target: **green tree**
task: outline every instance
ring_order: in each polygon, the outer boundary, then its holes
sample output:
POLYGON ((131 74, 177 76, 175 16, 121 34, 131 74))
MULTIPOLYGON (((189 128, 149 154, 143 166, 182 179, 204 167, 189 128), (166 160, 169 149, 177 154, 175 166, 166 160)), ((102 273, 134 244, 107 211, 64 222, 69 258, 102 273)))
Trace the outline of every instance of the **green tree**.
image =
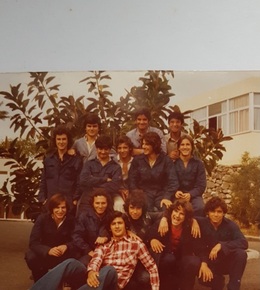
POLYGON ((232 200, 232 213, 244 226, 248 227, 256 222, 256 218, 260 211, 260 178, 259 180, 260 172, 260 158, 250 158, 249 152, 245 152, 242 157, 241 166, 239 172, 235 174, 231 177, 233 197, 232 200))
MULTIPOLYGON (((60 84, 55 84, 55 76, 49 76, 47 72, 34 72, 29 74, 30 80, 26 89, 22 90, 21 84, 10 86, 10 91, 1 91, 0 93, 7 101, 6 105, 12 112, 10 128, 19 134, 20 139, 35 140, 36 149, 34 158, 38 158, 43 155, 45 151, 49 149, 52 129, 60 124, 65 124, 72 129, 73 137, 78 138, 84 134, 83 121, 86 115, 91 112, 97 113, 102 121, 101 133, 110 135, 115 143, 117 137, 133 128, 134 124, 133 115, 137 108, 146 107, 151 110, 152 120, 152 125, 158 127, 165 133, 167 132, 167 116, 172 111, 181 111, 178 106, 167 106, 170 100, 174 95, 168 80, 174 77, 173 71, 148 71, 139 80, 143 83, 139 86, 135 86, 128 90, 125 96, 121 96, 117 102, 113 102, 114 97, 110 91, 108 82, 112 79, 107 73, 102 71, 95 71, 79 82, 87 85, 86 95, 75 97, 71 95, 67 96, 59 96, 59 90, 60 84), (83 105, 86 100, 87 106, 83 105)), ((7 150, 2 152, 0 156, 8 156, 13 159, 11 177, 12 192, 8 195, 14 194, 15 200, 19 201, 20 209, 25 208, 24 204, 29 204, 28 209, 35 202, 39 184, 39 174, 40 170, 32 157, 28 152, 28 148, 18 140, 13 140, 7 150), (26 180, 27 193, 22 184, 26 180)), ((196 141, 197 154, 203 159, 209 175, 222 155, 225 148, 222 143, 231 139, 230 137, 224 137, 222 131, 208 130, 194 121, 194 128, 190 133, 196 141)), ((186 119, 191 111, 182 112, 186 119)))

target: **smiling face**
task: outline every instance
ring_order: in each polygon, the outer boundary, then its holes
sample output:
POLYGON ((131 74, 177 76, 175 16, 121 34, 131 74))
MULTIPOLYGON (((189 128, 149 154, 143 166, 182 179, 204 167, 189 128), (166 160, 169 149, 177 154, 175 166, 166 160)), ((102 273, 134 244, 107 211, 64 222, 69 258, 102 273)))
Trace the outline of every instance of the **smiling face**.
POLYGON ((185 219, 185 213, 184 209, 180 206, 178 208, 173 210, 171 216, 171 220, 172 226, 176 228, 180 228, 182 225, 185 219))
POLYGON ((124 221, 123 218, 119 217, 117 217, 111 222, 110 227, 113 237, 113 238, 118 239, 119 239, 126 235, 126 226, 124 221))
POLYGON ((104 196, 95 196, 94 199, 93 203, 93 207, 95 211, 98 216, 102 216, 105 212, 108 206, 107 198, 104 196))
POLYGON ((173 119, 170 120, 169 125, 170 132, 175 133, 180 132, 182 127, 182 125, 181 120, 173 118, 173 119))
POLYGON ((143 213, 142 207, 135 206, 130 204, 128 210, 128 212, 130 216, 133 220, 138 220, 142 215, 142 211, 143 213))
POLYGON ((120 143, 117 148, 118 156, 119 154, 120 159, 126 159, 126 158, 131 156, 131 154, 129 146, 125 143, 120 143))
POLYGON ((108 161, 109 159, 110 148, 96 148, 98 159, 102 161, 108 161))
POLYGON ((66 151, 68 146, 68 138, 66 134, 62 134, 60 135, 56 135, 55 140, 56 146, 59 151, 66 151))
POLYGON ((138 130, 143 133, 147 131, 145 130, 147 130, 149 126, 149 122, 148 118, 144 115, 138 115, 135 122, 138 130))
POLYGON ((221 224, 225 214, 221 207, 220 206, 218 207, 213 210, 208 212, 208 216, 212 225, 215 227, 217 227, 221 224))
POLYGON ((142 145, 142 147, 144 155, 148 156, 154 153, 154 151, 152 145, 150 145, 147 143, 145 139, 144 138, 142 145))
POLYGON ((91 138, 95 138, 98 134, 99 128, 98 124, 86 124, 86 135, 91 138))
POLYGON ((62 201, 61 203, 54 208, 53 209, 52 215, 54 219, 54 220, 59 221, 63 220, 63 219, 65 216, 67 212, 66 202, 64 201, 62 201))
POLYGON ((184 157, 190 157, 192 154, 192 145, 190 141, 191 140, 185 139, 183 139, 182 142, 181 142, 179 147, 180 155, 184 157))

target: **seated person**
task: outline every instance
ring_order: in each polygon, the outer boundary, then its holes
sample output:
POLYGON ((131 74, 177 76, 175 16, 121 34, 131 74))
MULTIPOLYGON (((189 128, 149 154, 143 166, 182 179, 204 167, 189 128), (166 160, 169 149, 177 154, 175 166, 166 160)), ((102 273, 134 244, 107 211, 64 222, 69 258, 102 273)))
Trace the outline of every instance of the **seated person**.
POLYGON ((64 260, 75 256, 75 250, 72 241, 72 233, 74 229, 75 222, 75 218, 68 213, 69 207, 67 200, 62 194, 55 194, 48 200, 48 213, 42 213, 37 219, 32 229, 29 242, 29 250, 26 252, 25 259, 28 266, 32 272, 33 279, 36 281, 42 277, 50 269, 54 267, 64 260))
POLYGON ((178 185, 177 191, 174 195, 173 199, 183 199, 187 201, 190 201, 193 207, 194 216, 204 216, 204 202, 202 196, 206 188, 206 175, 204 163, 199 159, 193 157, 194 145, 193 139, 188 135, 184 135, 179 138, 178 144, 178 148, 180 155, 178 159, 174 163, 175 168, 177 177, 178 185))
POLYGON ((169 225, 169 230, 163 237, 158 231, 158 222, 154 224, 148 233, 152 255, 155 259, 159 270, 160 282, 160 290, 166 290, 170 289, 173 290, 192 290, 195 282, 195 278, 201 263, 200 258, 194 255, 196 247, 195 246, 192 226, 194 222, 193 217, 193 212, 191 204, 189 202, 182 200, 177 200, 165 211, 164 215, 166 218, 169 225))
POLYGON ((117 157, 118 162, 121 167, 122 171, 122 182, 121 186, 119 190, 124 201, 128 196, 129 192, 128 179, 128 173, 133 159, 132 155, 133 149, 133 145, 130 139, 126 136, 122 136, 118 139, 116 147, 117 148, 118 158, 117 157))
POLYGON ((147 212, 147 204, 145 194, 142 190, 137 189, 131 191, 128 197, 125 202, 124 207, 125 212, 129 219, 130 225, 130 231, 142 239, 143 242, 147 244, 147 234, 152 224, 163 217, 163 212, 159 212, 151 213, 147 212))
POLYGON ((170 158, 165 153, 161 151, 161 140, 158 134, 154 132, 148 132, 143 137, 142 145, 143 153, 134 157, 129 172, 129 190, 140 189, 144 191, 146 195, 147 203, 149 212, 163 211, 165 207, 169 207, 171 203, 171 198, 178 188, 178 184, 175 172, 174 164, 170 158))
POLYGON ((81 213, 76 222, 75 229, 73 233, 73 242, 75 246, 80 252, 79 259, 84 265, 88 264, 93 255, 95 247, 108 241, 109 234, 105 229, 106 224, 108 216, 112 212, 113 208, 112 202, 110 196, 106 192, 104 188, 98 188, 93 190, 91 194, 90 202, 90 206, 88 210, 81 213))
POLYGON ((137 239, 133 239, 127 235, 128 223, 127 216, 121 212, 115 211, 110 217, 107 223, 112 235, 111 241, 99 246, 95 249, 93 257, 87 267, 74 259, 68 259, 50 271, 35 284, 30 290, 55 290, 65 281, 69 283, 73 289, 86 290, 112 290, 125 289, 123 290, 141 289, 132 276, 139 259, 149 273, 151 290, 159 290, 159 283, 158 270, 154 261, 143 242, 137 239))
POLYGON ((121 184, 122 176, 122 171, 120 165, 113 159, 109 155, 110 151, 112 147, 112 141, 109 136, 101 135, 96 139, 95 144, 97 152, 97 158, 87 161, 84 165, 80 175, 80 187, 83 193, 80 200, 77 215, 78 215, 89 207, 89 200, 91 191, 95 188, 105 188, 107 192, 111 197, 114 202, 116 198, 117 203, 113 207, 122 207, 123 201, 119 194, 119 189, 121 184))
MULTIPOLYGON (((128 217, 130 222, 129 227, 130 232, 128 232, 130 235, 133 234, 140 238, 147 246, 147 234, 151 226, 154 222, 162 217, 162 212, 154 213, 151 216, 147 211, 147 205, 144 193, 142 190, 137 189, 130 192, 128 197, 125 202, 124 206, 125 212, 128 217)), ((139 285, 142 285, 142 289, 150 289, 150 283, 149 274, 144 267, 139 261, 133 274, 133 279, 137 281, 139 285)))
POLYGON ((205 284, 211 287, 212 290, 220 290, 224 289, 224 279, 223 275, 229 275, 229 280, 227 285, 227 289, 234 290, 239 290, 240 288, 242 276, 247 262, 247 255, 246 250, 248 247, 248 242, 236 224, 224 216, 227 212, 227 205, 224 200, 218 197, 213 197, 205 203, 205 209, 206 217, 199 217, 197 218, 201 231, 201 245, 199 254, 203 262, 199 271, 200 281, 205 284), (207 277, 214 277, 209 281, 207 277))
POLYGON ((142 142, 143 137, 145 133, 152 132, 154 132, 158 134, 161 140, 161 147, 162 151, 166 153, 167 152, 166 148, 166 144, 164 136, 161 130, 155 127, 149 126, 149 122, 151 121, 151 113, 149 109, 145 108, 141 108, 137 110, 136 111, 134 115, 136 128, 133 129, 126 134, 126 136, 130 138, 134 146, 133 153, 133 155, 138 155, 143 153, 142 142))

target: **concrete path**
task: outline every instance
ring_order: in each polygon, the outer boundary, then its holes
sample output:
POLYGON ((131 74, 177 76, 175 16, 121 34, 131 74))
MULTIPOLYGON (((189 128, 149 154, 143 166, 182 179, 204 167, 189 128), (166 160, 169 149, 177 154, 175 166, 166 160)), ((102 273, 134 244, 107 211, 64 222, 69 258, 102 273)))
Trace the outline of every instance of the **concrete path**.
MULTIPOLYGON (((0 290, 26 290, 30 288, 33 282, 33 281, 29 279, 31 273, 27 267, 24 258, 24 254, 28 246, 29 235, 33 224, 28 221, 12 221, 0 220, 0 290)), ((242 285, 241 290, 260 290, 260 274, 259 276, 260 262, 259 256, 260 248, 260 240, 249 240, 250 255, 242 281, 242 285)), ((203 290, 210 289, 197 284, 196 285, 194 290, 203 290)))

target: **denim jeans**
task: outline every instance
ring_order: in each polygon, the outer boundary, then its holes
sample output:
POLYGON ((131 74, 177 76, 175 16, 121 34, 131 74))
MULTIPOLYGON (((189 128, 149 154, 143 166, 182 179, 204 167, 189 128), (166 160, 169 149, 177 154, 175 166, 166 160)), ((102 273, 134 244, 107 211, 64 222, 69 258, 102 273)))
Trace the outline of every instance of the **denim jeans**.
POLYGON ((87 276, 87 269, 82 263, 75 259, 68 259, 58 265, 47 273, 40 279, 34 284, 30 290, 55 290, 62 285, 63 282, 67 282, 71 287, 73 289, 88 290, 92 290, 94 289, 99 290, 106 289, 117 290, 117 274, 115 269, 111 266, 106 266, 100 269, 99 276, 100 284, 97 288, 91 287, 86 284, 87 276))

